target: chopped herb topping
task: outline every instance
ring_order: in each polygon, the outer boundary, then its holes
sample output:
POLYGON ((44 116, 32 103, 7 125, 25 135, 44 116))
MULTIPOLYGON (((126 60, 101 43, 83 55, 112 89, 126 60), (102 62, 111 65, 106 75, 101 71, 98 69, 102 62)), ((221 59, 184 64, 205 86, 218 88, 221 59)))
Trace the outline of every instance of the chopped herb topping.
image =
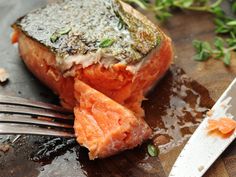
POLYGON ((50 40, 53 44, 54 43, 59 39, 61 35, 59 35, 59 34, 55 32, 51 35, 50 40))
POLYGON ((160 45, 162 40, 161 36, 159 36, 161 35, 157 36, 156 45, 160 45))
POLYGON ((71 30, 71 28, 69 27, 65 27, 61 29, 57 32, 62 35, 68 34, 71 30))
POLYGON ((128 25, 124 22, 124 21, 120 15, 118 11, 114 11, 115 14, 119 19, 118 25, 118 29, 121 30, 125 28, 126 30, 128 25))
POLYGON ((107 39, 104 39, 100 42, 99 47, 102 48, 106 48, 111 46, 115 41, 114 39, 110 39, 106 38, 107 39))
POLYGON ((127 25, 120 17, 118 25, 118 29, 121 30, 127 27, 127 25))
POLYGON ((58 30, 57 30, 51 35, 50 40, 53 44, 54 43, 63 35, 68 34, 71 30, 71 28, 69 27, 65 27, 63 28, 62 28, 58 30))
POLYGON ((95 0, 91 1, 85 0, 63 0, 32 12, 17 21, 16 23, 24 32, 50 49, 63 59, 76 54, 86 55, 87 54, 95 53, 99 50, 103 49, 104 55, 111 55, 116 59, 109 63, 109 66, 119 62, 127 64, 134 64, 140 62, 151 50, 157 46, 157 37, 162 35, 157 28, 153 25, 146 24, 142 19, 138 18, 126 11, 120 0, 95 0), (99 10, 95 12, 93 7, 97 7, 99 10), (33 30, 35 26, 38 30, 37 31, 33 30), (32 25, 32 29, 28 27, 32 25))
POLYGON ((148 154, 153 157, 158 156, 159 152, 159 149, 158 148, 151 144, 150 144, 147 146, 148 154))

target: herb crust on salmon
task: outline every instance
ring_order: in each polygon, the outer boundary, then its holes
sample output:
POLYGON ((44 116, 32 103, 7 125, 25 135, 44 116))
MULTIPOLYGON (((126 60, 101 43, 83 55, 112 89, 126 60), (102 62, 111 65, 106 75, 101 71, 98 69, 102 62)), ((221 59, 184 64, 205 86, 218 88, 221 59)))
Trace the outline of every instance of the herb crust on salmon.
MULTIPOLYGON (((115 0, 94 0, 90 1, 84 0, 66 0, 58 4, 49 5, 45 8, 38 9, 19 19, 15 24, 19 28, 27 35, 44 45, 50 48, 50 50, 56 54, 58 59, 58 63, 70 60, 72 56, 76 55, 79 61, 80 55, 85 56, 96 56, 91 63, 95 63, 105 58, 109 58, 112 62, 108 64, 120 63, 119 62, 127 64, 132 63, 136 63, 142 60, 144 56, 148 54, 150 50, 159 44, 161 36, 155 26, 151 23, 143 23, 148 21, 142 21, 131 14, 127 13, 122 7, 121 1, 115 0)), ((82 64, 83 60, 77 62, 78 64, 82 64)))

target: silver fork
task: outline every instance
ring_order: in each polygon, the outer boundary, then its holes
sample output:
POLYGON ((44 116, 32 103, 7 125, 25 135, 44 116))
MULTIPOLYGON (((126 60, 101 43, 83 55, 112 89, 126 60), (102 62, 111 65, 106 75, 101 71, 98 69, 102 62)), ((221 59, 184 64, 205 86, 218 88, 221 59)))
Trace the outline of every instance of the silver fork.
POLYGON ((57 136, 64 137, 74 137, 73 128, 73 117, 72 113, 63 108, 59 106, 54 105, 30 100, 18 97, 8 96, 4 95, 0 95, 0 134, 16 134, 39 135, 57 136))

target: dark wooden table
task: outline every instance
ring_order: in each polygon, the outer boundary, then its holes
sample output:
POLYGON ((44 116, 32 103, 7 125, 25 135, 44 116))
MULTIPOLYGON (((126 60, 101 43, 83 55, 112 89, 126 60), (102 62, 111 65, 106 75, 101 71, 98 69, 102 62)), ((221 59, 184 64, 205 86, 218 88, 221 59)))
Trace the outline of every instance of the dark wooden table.
MULTIPOLYGON (((0 136, 0 144, 10 144, 10 148, 8 152, 0 152, 0 177, 48 177, 50 176, 63 177, 87 176, 92 177, 142 177, 144 176, 167 177, 170 170, 183 145, 177 146, 173 148, 167 153, 163 153, 158 157, 150 158, 146 152, 146 144, 140 147, 103 160, 88 161, 86 149, 82 148, 72 140, 61 139, 48 137, 22 136, 13 143, 12 142, 15 136, 0 136), (44 153, 40 154, 41 149, 44 153)), ((214 35, 214 25, 212 21, 213 17, 209 14, 205 13, 189 12, 176 12, 176 15, 163 26, 164 30, 172 37, 175 50, 175 57, 174 61, 177 66, 184 69, 187 75, 202 85, 200 85, 194 82, 189 85, 202 95, 202 106, 210 108, 214 102, 210 98, 216 100, 236 75, 236 57, 235 55, 230 68, 225 67, 222 62, 211 60, 203 63, 192 60, 194 53, 191 43, 193 39, 213 40, 214 35)), ((40 1, 36 0, 0 0, 0 58, 1 62, 0 67, 4 67, 10 73, 10 80, 6 83, 0 85, 0 94, 10 94, 42 101, 56 103, 57 101, 56 97, 35 78, 27 70, 18 55, 17 48, 10 43, 11 25, 16 19, 30 10, 45 4, 45 0, 40 1)), ((175 83, 175 73, 173 68, 152 93, 149 102, 144 103, 147 116, 147 122, 152 126, 154 121, 159 121, 153 119, 158 117, 158 112, 154 112, 160 107, 164 107, 168 106, 170 100, 160 94, 165 90, 171 89, 170 83, 175 83), (159 98, 166 100, 165 106, 160 104, 159 98)), ((234 142, 223 154, 210 169, 205 176, 208 177, 236 177, 236 146, 234 142)), ((225 8, 229 8, 227 3, 225 3, 225 8)), ((146 14, 152 19, 151 14, 146 14)))

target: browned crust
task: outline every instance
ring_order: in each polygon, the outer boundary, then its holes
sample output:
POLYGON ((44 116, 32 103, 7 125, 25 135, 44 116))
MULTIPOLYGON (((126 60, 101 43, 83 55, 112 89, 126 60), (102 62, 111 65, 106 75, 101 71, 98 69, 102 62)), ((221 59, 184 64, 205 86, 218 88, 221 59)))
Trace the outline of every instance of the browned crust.
MULTIPOLYGON (((148 61, 135 76, 127 70, 125 66, 118 66, 108 69, 102 67, 98 65, 93 65, 83 69, 80 65, 76 66, 76 76, 94 88, 100 91, 115 100, 123 104, 129 102, 139 95, 144 93, 151 85, 165 73, 172 61, 172 52, 171 41, 166 37, 163 41, 159 50, 157 49, 150 55, 148 61)), ((60 70, 56 67, 55 55, 46 47, 28 37, 22 32, 18 31, 19 35, 18 39, 20 55, 29 69, 33 73, 45 84, 60 96, 63 104, 72 108, 75 102, 73 94, 74 77, 64 77, 60 70)))
MULTIPOLYGON (((112 68, 106 69, 97 64, 83 69, 79 64, 74 68, 77 76, 86 83, 122 104, 127 104, 132 110, 132 106, 131 102, 135 101, 137 104, 137 98, 140 106, 143 97, 143 93, 158 79, 165 73, 172 61, 172 56, 173 54, 170 39, 165 36, 159 49, 154 49, 152 53, 148 57, 146 64, 134 75, 130 72, 126 70, 126 66, 122 65, 116 65, 112 68)), ((75 102, 73 92, 74 77, 64 77, 60 70, 56 66, 55 54, 51 52, 48 48, 31 39, 18 29, 15 30, 18 34, 19 51, 21 56, 28 68, 33 73, 45 84, 61 97, 61 99, 64 106, 73 108, 75 102)))

